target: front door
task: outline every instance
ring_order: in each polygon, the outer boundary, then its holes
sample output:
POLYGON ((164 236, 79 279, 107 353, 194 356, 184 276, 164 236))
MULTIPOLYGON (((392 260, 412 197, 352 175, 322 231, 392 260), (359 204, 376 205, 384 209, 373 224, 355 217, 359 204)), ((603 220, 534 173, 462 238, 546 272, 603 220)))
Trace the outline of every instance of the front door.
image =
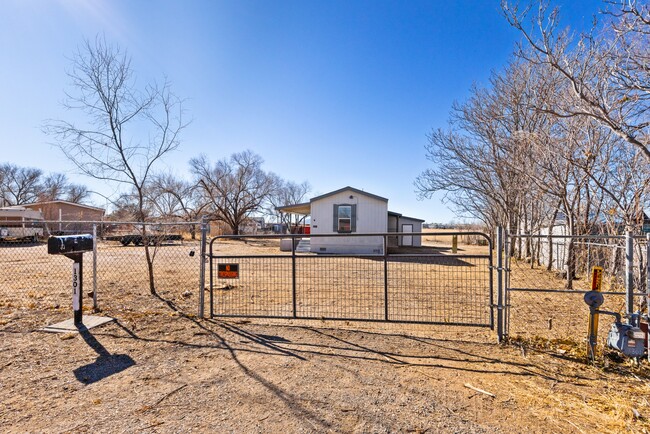
MULTIPOLYGON (((413 244, 413 237, 410 235, 405 235, 403 236, 402 237, 402 246, 412 246, 413 244)), ((413 225, 411 224, 403 224, 402 226, 402 230, 400 230, 404 233, 412 233, 413 231, 413 225)))

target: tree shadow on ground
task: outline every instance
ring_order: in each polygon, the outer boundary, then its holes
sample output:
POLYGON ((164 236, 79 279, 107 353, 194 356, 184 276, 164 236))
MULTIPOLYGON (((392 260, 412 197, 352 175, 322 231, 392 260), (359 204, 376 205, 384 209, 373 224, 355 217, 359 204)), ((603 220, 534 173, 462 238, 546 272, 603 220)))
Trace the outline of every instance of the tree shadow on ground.
POLYGON ((178 319, 189 322, 188 327, 179 330, 173 339, 147 336, 149 331, 137 334, 120 322, 115 323, 127 334, 111 335, 116 338, 133 339, 148 343, 172 344, 192 349, 206 349, 227 353, 228 357, 242 373, 277 397, 289 411, 309 425, 316 431, 327 431, 335 428, 325 415, 306 407, 305 398, 280 384, 277 375, 260 372, 259 357, 254 365, 241 355, 276 356, 290 358, 300 364, 304 363, 313 364, 319 360, 336 359, 358 362, 381 363, 401 368, 414 369, 426 376, 435 375, 436 370, 454 371, 463 374, 505 375, 514 378, 538 378, 555 383, 570 383, 585 386, 589 378, 549 371, 544 361, 520 360, 515 356, 502 357, 501 345, 487 343, 483 338, 471 339, 471 335, 454 338, 422 338, 405 334, 370 331, 358 331, 319 326, 255 324, 245 320, 231 321, 204 319, 182 312, 174 302, 159 296, 159 300, 178 314, 178 319), (183 333, 194 328, 201 330, 188 336, 183 333), (401 349, 395 350, 396 345, 401 349))
MULTIPOLYGON (((219 323, 209 322, 184 313, 178 308, 174 302, 157 295, 156 297, 171 309, 178 313, 179 317, 190 322, 197 327, 203 330, 203 335, 217 342, 205 345, 174 340, 170 343, 196 348, 208 348, 227 351, 231 359, 244 374, 252 379, 272 393, 284 403, 288 409, 300 419, 307 422, 315 431, 328 431, 332 429, 332 425, 322 417, 301 404, 302 399, 281 387, 246 365, 239 357, 239 353, 246 352, 273 355, 280 355, 297 359, 303 362, 308 359, 290 350, 283 348, 277 344, 287 341, 284 337, 273 335, 259 335, 226 323, 219 323), (223 333, 229 333, 238 338, 245 338, 249 342, 260 346, 261 348, 251 350, 243 346, 237 347, 234 343, 224 337, 223 333)), ((153 338, 142 338, 119 322, 115 323, 124 330, 130 338, 148 342, 170 342, 153 338)))
MULTIPOLYGON (((534 376, 559 382, 564 381, 549 374, 544 367, 529 361, 524 362, 506 361, 499 358, 482 355, 478 349, 486 345, 497 347, 497 344, 486 344, 460 339, 450 339, 418 338, 410 335, 346 330, 345 333, 353 333, 361 337, 374 336, 384 338, 405 339, 438 348, 446 354, 430 354, 384 351, 367 344, 368 340, 364 339, 364 345, 336 336, 341 330, 329 328, 298 326, 267 326, 275 331, 279 330, 288 332, 296 328, 314 335, 314 339, 307 339, 299 342, 276 333, 270 334, 260 334, 247 330, 247 324, 213 319, 201 319, 185 314, 171 301, 158 296, 159 299, 183 318, 192 322, 204 331, 206 336, 215 338, 219 343, 218 348, 227 349, 236 361, 236 352, 249 352, 282 355, 306 362, 310 356, 361 360, 424 368, 437 368, 456 371, 519 376, 534 376), (246 339, 247 347, 238 346, 223 336, 224 332, 246 339), (446 363, 460 362, 469 366, 446 365, 446 363), (477 347, 477 351, 467 350, 473 346, 477 347), (249 343, 260 346, 252 349, 249 343), (484 368, 485 363, 491 368, 484 368), (322 343, 328 340, 332 343, 322 343)), ((201 344, 192 343, 191 346, 201 347, 201 344)), ((268 327, 261 325, 252 325, 249 327, 268 327)))

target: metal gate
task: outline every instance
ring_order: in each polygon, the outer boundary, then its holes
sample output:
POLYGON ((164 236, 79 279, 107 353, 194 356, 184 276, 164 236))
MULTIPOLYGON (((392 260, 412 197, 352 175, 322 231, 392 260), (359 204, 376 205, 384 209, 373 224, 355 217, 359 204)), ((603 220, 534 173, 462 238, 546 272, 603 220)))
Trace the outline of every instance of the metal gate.
POLYGON ((273 235, 219 236, 211 240, 209 248, 209 304, 211 317, 252 317, 414 323, 493 327, 492 240, 485 234, 476 232, 440 233, 408 233, 301 235, 273 235), (426 240, 435 237, 474 236, 478 246, 457 251, 456 247, 426 246, 426 240), (423 247, 402 247, 405 236, 423 242, 423 247))

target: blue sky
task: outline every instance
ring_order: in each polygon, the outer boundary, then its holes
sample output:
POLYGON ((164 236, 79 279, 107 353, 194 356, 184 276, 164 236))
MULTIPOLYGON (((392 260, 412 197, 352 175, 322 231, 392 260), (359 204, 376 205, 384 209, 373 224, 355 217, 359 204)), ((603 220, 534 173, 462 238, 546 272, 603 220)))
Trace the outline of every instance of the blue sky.
MULTIPOLYGON (((491 70, 498 70, 508 60, 519 37, 500 14, 499 1, 308 1, 284 1, 0 0, 0 161, 68 174, 69 178, 110 195, 114 189, 80 176, 40 129, 46 119, 73 119, 76 115, 60 106, 70 81, 66 74, 72 54, 84 39, 100 34, 128 51, 140 84, 167 77, 175 93, 186 100, 185 107, 193 123, 183 132, 181 148, 165 160, 163 169, 188 178, 188 160, 204 152, 213 162, 248 148, 264 157, 264 168, 294 182, 310 181, 313 196, 349 185, 389 198, 389 209, 430 222, 448 222, 457 217, 437 199, 418 201, 412 184, 417 175, 432 164, 425 159, 426 134, 433 128, 445 127, 452 102, 466 99, 471 83, 486 84, 491 70)), ((565 24, 584 30, 602 4, 597 1, 568 1, 558 2, 565 24)), ((103 199, 93 198, 95 204, 105 206, 103 199)))

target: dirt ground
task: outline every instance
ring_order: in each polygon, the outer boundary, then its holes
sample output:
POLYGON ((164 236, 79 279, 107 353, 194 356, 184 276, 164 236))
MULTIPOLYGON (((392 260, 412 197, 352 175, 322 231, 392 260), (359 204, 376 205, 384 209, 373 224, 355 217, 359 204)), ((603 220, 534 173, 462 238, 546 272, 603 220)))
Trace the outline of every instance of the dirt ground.
MULTIPOLYGON (((159 299, 125 280, 103 274, 101 315, 115 318, 115 322, 81 333, 55 334, 39 331, 45 325, 72 317, 68 308, 41 303, 36 292, 30 305, 0 304, 0 432, 298 432, 503 433, 650 432, 650 374, 647 361, 638 366, 606 354, 596 365, 585 364, 584 351, 572 344, 548 346, 548 341, 520 340, 508 345, 497 345, 495 333, 486 328, 322 321, 198 319, 195 315, 196 295, 184 286, 162 288, 159 299)), ((179 272, 172 268, 160 270, 181 282, 179 272)), ((175 247, 187 261, 194 260, 184 252, 193 246, 175 247)), ((120 251, 136 254, 135 247, 120 251)), ((171 254, 167 262, 179 264, 171 254)))
POLYGON ((513 432, 648 432, 650 384, 647 369, 612 363, 609 367, 588 365, 570 355, 495 344, 495 336, 489 331, 392 326, 393 330, 365 326, 365 330, 350 330, 348 324, 289 323, 281 325, 261 322, 201 320, 169 310, 168 314, 121 314, 114 322, 82 334, 53 334, 37 331, 41 324, 32 324, 32 331, 25 331, 25 319, 15 315, 3 315, 5 323, 0 330, 0 432, 415 432, 513 432))

